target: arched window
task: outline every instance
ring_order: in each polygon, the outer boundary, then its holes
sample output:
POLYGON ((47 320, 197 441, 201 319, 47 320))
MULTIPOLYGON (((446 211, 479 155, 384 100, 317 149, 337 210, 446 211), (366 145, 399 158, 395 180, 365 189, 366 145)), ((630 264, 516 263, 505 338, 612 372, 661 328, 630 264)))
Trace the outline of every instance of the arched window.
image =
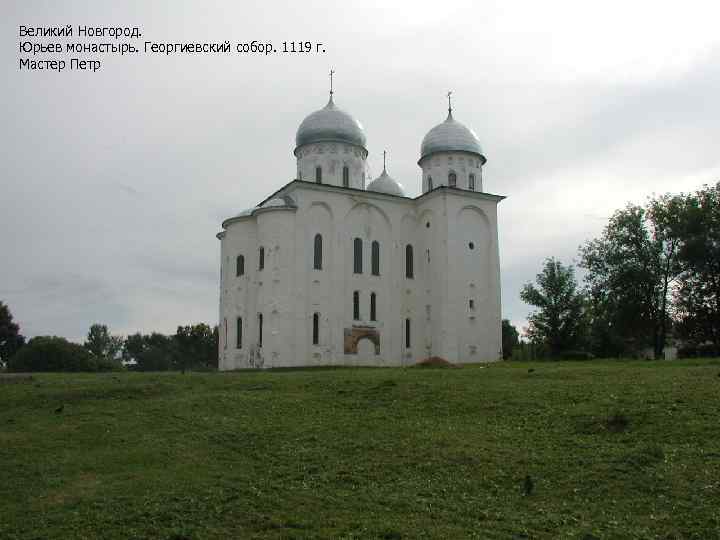
POLYGON ((359 295, 359 292, 354 290, 353 295, 353 319, 355 320, 359 320, 360 318, 359 295))
POLYGON ((379 242, 373 240, 371 247, 371 271, 372 275, 380 276, 380 249, 379 242))
POLYGON ((236 259, 236 276, 240 276, 244 275, 244 256, 242 255, 238 255, 236 259))
POLYGON ((348 166, 344 166, 343 169, 342 173, 343 177, 343 187, 349 187, 349 170, 348 166))
POLYGON ((319 343, 319 314, 314 312, 313 317, 313 334, 312 339, 313 345, 318 345, 319 343))
POLYGON ((243 329, 242 322, 242 318, 238 316, 236 323, 236 348, 241 350, 242 346, 243 329))
POLYGON ((413 265, 413 247, 409 243, 406 247, 406 278, 414 278, 413 265))
POLYGON ((468 189, 474 191, 475 189, 475 176, 474 174, 470 174, 469 176, 468 185, 468 189))
POLYGON ((406 318, 405 321, 405 344, 406 348, 410 348, 411 346, 411 325, 410 318, 406 318))
POLYGON ((265 261, 265 252, 264 247, 259 247, 259 251, 258 269, 262 270, 264 269, 265 261))
POLYGON ((375 321, 377 320, 376 315, 376 293, 372 292, 370 296, 370 319, 371 321, 375 321))
POLYGON ((359 238, 354 238, 354 273, 358 274, 362 274, 363 268, 363 252, 362 254, 363 246, 363 241, 359 238))
POLYGON ((450 172, 448 176, 448 185, 451 187, 455 187, 457 182, 457 177, 455 172, 450 172))
POLYGON ((434 190, 433 189, 433 183, 431 175, 430 177, 429 175, 427 180, 428 184, 428 191, 434 190))
POLYGON ((263 316, 262 314, 258 314, 258 347, 262 347, 263 343, 263 316))
POLYGON ((315 182, 321 184, 322 182, 322 168, 319 166, 317 166, 315 170, 315 182))
POLYGON ((314 238, 314 264, 313 268, 318 270, 322 269, 322 234, 316 234, 314 238))

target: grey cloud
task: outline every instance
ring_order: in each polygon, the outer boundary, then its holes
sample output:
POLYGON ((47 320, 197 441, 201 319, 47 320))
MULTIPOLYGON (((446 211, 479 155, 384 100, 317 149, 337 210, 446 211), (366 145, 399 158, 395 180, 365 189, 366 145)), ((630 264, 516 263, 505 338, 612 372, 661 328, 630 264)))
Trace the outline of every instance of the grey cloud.
POLYGON ((0 296, 5 298, 21 324, 21 331, 26 335, 49 334, 65 336, 80 341, 92 323, 99 322, 114 326, 126 324, 130 310, 123 302, 119 293, 107 282, 96 277, 70 273, 41 273, 30 276, 21 283, 18 288, 1 290, 0 296))

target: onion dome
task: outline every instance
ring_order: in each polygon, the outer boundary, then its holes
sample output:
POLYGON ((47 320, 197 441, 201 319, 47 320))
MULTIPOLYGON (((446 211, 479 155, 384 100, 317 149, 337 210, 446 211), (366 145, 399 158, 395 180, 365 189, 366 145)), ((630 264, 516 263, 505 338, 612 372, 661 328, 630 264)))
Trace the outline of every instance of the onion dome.
POLYGON ((481 157, 483 163, 486 161, 477 136, 474 132, 463 124, 454 119, 450 110, 447 118, 444 122, 433 127, 425 136, 421 145, 421 160, 427 156, 437 152, 460 151, 472 153, 481 157))
POLYGON ((312 113, 303 120, 298 129, 296 136, 296 147, 319 142, 338 142, 352 144, 365 148, 366 142, 366 135, 360 122, 351 115, 336 106, 331 95, 327 105, 323 108, 312 113))
POLYGON ((370 183, 365 190, 406 197, 403 187, 398 182, 388 175, 386 169, 384 167, 381 175, 370 183))

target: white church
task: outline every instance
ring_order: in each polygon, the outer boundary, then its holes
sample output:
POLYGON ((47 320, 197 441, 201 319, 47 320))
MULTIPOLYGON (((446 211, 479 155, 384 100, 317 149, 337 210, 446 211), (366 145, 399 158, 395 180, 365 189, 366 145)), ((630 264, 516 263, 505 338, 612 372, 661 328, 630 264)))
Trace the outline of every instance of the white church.
POLYGON ((448 94, 448 117, 429 131, 422 140, 418 164, 422 194, 412 199, 384 168, 380 176, 366 184, 367 139, 363 127, 355 117, 336 106, 331 87, 328 105, 304 118, 297 131, 294 153, 297 163, 296 178, 255 206, 225 220, 217 237, 221 243, 219 362, 220 370, 330 365, 361 366, 408 366, 436 356, 453 363, 491 362, 501 359, 501 317, 497 206, 504 197, 484 192, 482 172, 486 159, 475 133, 454 118, 448 94))

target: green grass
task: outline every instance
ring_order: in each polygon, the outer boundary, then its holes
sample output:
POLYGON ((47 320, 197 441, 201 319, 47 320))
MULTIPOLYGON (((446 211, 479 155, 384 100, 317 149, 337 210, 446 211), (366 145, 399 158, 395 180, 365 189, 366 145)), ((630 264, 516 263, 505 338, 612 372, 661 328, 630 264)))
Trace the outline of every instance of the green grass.
POLYGON ((162 539, 249 538, 694 538, 706 540, 720 537, 720 361, 644 362, 595 361, 555 363, 510 363, 458 369, 342 369, 192 374, 39 374, 31 381, 0 385, 0 539, 53 538, 158 538, 162 539), (525 496, 523 485, 526 474, 533 479, 534 491, 525 496))

